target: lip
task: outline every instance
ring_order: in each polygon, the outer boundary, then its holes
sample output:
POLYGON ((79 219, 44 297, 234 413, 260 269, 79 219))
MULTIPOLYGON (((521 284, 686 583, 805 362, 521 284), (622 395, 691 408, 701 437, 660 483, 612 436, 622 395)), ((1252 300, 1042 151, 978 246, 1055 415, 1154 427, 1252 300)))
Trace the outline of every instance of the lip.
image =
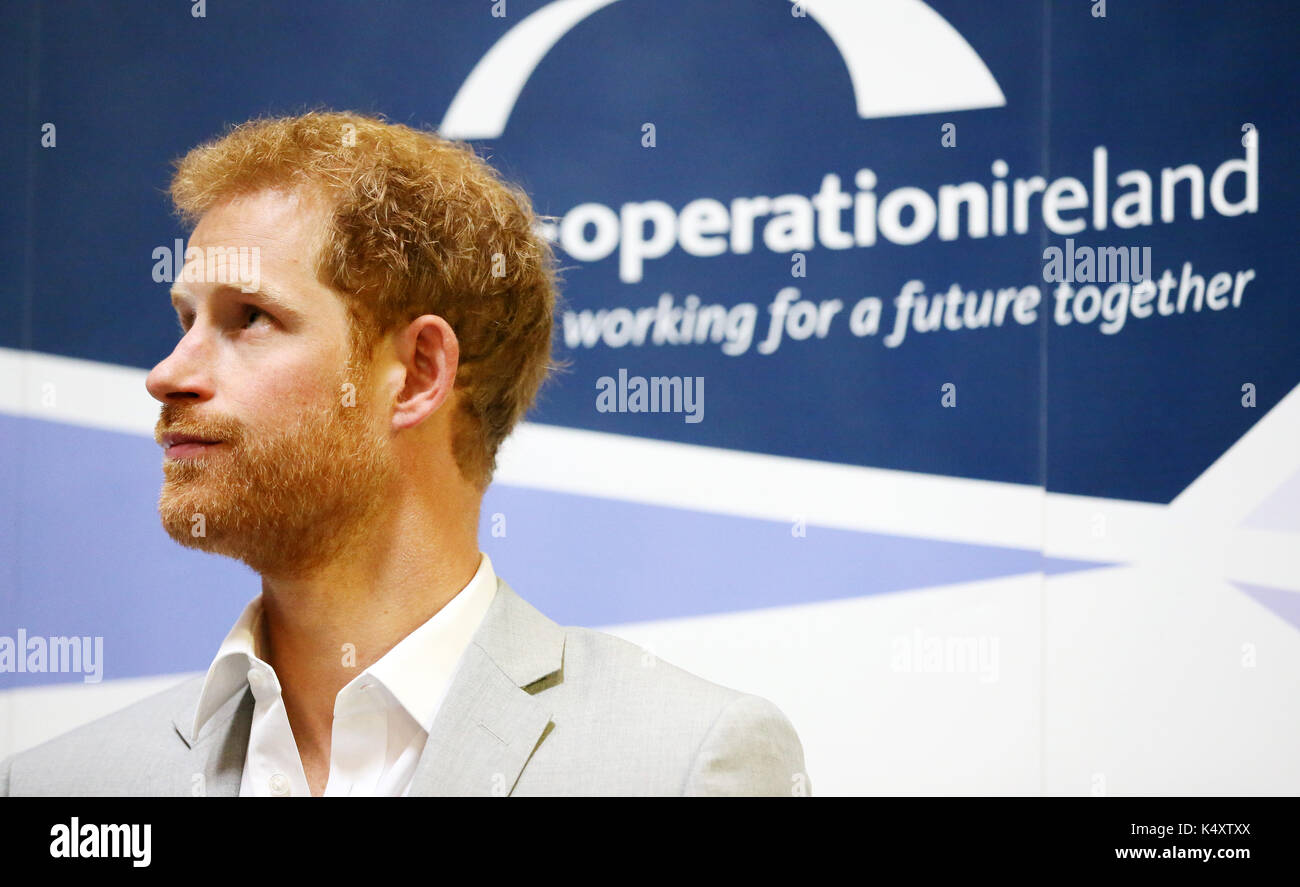
POLYGON ((203 454, 222 443, 222 441, 211 440, 192 435, 170 433, 163 436, 161 441, 166 457, 172 459, 183 459, 203 454))

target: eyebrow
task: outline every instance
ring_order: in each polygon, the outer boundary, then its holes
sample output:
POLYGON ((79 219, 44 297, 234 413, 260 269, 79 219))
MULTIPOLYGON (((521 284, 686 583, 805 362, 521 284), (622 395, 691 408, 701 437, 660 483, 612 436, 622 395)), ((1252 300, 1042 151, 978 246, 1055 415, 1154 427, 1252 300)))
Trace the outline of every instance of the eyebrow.
MULTIPOLYGON (((274 290, 264 286, 256 291, 246 292, 238 287, 227 284, 220 284, 214 288, 213 295, 226 295, 250 300, 261 301, 271 306, 284 314, 296 317, 300 314, 284 297, 274 290)), ((188 306, 193 297, 186 291, 177 287, 173 287, 170 292, 171 301, 174 308, 178 302, 183 303, 188 306)))

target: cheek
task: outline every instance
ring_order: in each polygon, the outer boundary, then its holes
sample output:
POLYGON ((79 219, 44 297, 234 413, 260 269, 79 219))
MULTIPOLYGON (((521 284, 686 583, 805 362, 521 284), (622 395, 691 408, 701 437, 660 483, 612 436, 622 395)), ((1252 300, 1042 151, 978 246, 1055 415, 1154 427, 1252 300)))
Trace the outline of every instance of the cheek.
POLYGON ((225 392, 234 412, 250 428, 272 430, 297 421, 308 415, 334 410, 340 405, 346 393, 341 386, 352 381, 358 389, 354 396, 357 401, 361 400, 359 380, 352 379, 344 366, 314 351, 289 352, 287 348, 282 354, 261 354, 256 361, 225 367, 225 392))
POLYGON ((240 411, 251 425, 274 427, 283 423, 285 419, 322 406, 332 399, 329 391, 324 390, 326 379, 300 367, 264 368, 253 374, 232 395, 232 400, 238 402, 240 411))

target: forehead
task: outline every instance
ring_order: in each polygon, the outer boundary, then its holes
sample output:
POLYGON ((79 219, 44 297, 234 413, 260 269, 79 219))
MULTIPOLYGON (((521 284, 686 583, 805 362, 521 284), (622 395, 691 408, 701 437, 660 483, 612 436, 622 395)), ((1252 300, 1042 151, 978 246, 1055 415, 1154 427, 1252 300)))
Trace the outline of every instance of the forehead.
MULTIPOLYGON (((203 214, 190 237, 185 265, 213 265, 213 256, 220 260, 225 255, 232 264, 237 256, 245 274, 252 263, 259 278, 270 283, 270 289, 301 295, 311 302, 331 291, 317 280, 316 259, 330 216, 329 206, 321 194, 307 189, 267 188, 223 199, 203 214)), ((183 275, 174 290, 183 294, 203 289, 209 278, 197 267, 183 275)))
POLYGON ((307 265, 315 255, 315 247, 323 234, 329 215, 324 198, 315 191, 304 189, 272 189, 268 188, 228 197, 204 213, 190 238, 191 246, 256 246, 273 253, 278 259, 307 265))

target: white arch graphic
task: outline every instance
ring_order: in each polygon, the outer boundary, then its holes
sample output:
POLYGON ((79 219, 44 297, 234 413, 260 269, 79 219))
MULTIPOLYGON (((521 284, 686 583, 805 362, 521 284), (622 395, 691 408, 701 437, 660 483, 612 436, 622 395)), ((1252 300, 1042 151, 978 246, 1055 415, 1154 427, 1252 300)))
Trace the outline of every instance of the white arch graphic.
POLYGON ((803 0, 804 9, 824 28, 845 61, 855 93, 859 117, 866 119, 1005 106, 1006 100, 993 75, 964 37, 922 0, 803 0))
MULTIPOLYGON (((827 32, 846 65, 855 94, 858 116, 865 119, 1005 106, 1005 97, 986 65, 958 31, 922 0, 802 0, 802 8, 827 32)), ((556 0, 528 16, 504 34, 478 62, 456 94, 438 129, 444 137, 459 139, 499 138, 525 84, 550 49, 582 20, 618 0, 556 0)))

